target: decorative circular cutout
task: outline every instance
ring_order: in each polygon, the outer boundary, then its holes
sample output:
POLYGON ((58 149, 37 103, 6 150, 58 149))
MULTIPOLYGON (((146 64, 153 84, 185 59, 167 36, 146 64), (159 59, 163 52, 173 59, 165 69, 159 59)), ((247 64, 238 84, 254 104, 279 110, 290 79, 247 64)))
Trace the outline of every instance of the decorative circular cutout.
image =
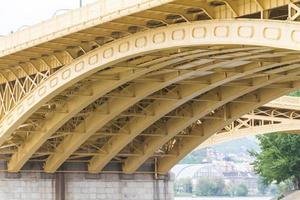
POLYGON ((103 56, 103 57, 107 59, 113 56, 113 48, 109 48, 105 50, 104 49, 103 56))
POLYGON ((242 26, 238 27, 238 36, 242 38, 253 38, 254 34, 254 28, 251 26, 242 26))
POLYGON ((64 80, 70 77, 71 73, 71 70, 70 69, 66 69, 63 73, 62 71, 62 79, 64 79, 64 80))
POLYGON ((135 42, 135 47, 140 48, 145 47, 147 43, 147 39, 144 35, 144 37, 137 38, 135 42))
POLYGON ((163 32, 158 33, 154 34, 153 39, 153 43, 158 44, 165 42, 166 38, 166 34, 163 32))
MULTIPOLYGON (((88 61, 90 65, 96 64, 98 61, 98 55, 96 54, 92 56, 88 59, 90 60, 88 61)), ((82 70, 83 68, 85 66, 82 66, 82 70)), ((76 69, 75 70, 76 72, 76 69)))
POLYGON ((229 27, 227 26, 216 26, 214 29, 214 36, 216 37, 220 37, 224 38, 229 36, 229 27))
POLYGON ((75 72, 78 72, 84 69, 84 62, 82 61, 76 64, 75 65, 75 72))
POLYGON ((192 33, 192 37, 197 39, 204 38, 206 37, 207 31, 205 27, 195 27, 194 29, 193 27, 192 33))
POLYGON ((268 27, 264 28, 263 33, 263 35, 265 39, 274 40, 279 40, 281 36, 281 29, 277 28, 268 27))
POLYGON ((175 40, 183 40, 185 37, 185 30, 183 29, 178 29, 180 30, 176 30, 172 32, 172 39, 175 40))

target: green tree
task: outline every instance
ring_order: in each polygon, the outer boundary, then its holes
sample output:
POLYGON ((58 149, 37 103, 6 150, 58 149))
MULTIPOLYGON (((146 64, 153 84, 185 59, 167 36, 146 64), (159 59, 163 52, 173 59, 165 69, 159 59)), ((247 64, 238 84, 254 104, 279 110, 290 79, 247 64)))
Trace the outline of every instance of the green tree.
POLYGON ((261 179, 263 178, 259 178, 257 182, 257 188, 258 190, 261 195, 266 195, 269 189, 269 186, 261 179))
POLYGON ((288 95, 289 96, 291 96, 300 97, 300 90, 297 90, 293 92, 288 95))
POLYGON ((274 196, 276 196, 280 194, 280 192, 278 186, 279 185, 271 184, 270 187, 270 194, 274 196))
POLYGON ((258 136, 259 143, 260 141, 261 152, 257 152, 253 151, 249 154, 257 159, 253 162, 254 169, 263 179, 266 184, 270 184, 274 181, 278 184, 285 181, 290 179, 293 180, 294 185, 295 189, 300 189, 300 135, 287 134, 281 133, 275 133, 271 134, 258 136))
POLYGON ((176 193, 192 193, 193 189, 192 180, 189 178, 181 178, 177 180, 176 180, 174 185, 176 193))
POLYGON ((246 185, 242 184, 241 184, 237 186, 235 191, 235 195, 238 196, 247 196, 248 194, 248 189, 246 185))
POLYGON ((197 183, 195 192, 197 196, 227 196, 228 194, 224 180, 220 179, 214 179, 202 178, 198 180, 198 183, 197 183))
POLYGON ((289 180, 286 180, 277 185, 279 192, 280 193, 285 193, 292 190, 294 186, 294 184, 291 179, 287 179, 289 180))

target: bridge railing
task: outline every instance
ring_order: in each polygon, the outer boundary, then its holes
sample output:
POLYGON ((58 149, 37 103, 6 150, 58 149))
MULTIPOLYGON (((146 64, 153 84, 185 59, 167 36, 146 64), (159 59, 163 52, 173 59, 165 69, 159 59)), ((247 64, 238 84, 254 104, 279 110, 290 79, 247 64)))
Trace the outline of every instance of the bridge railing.
POLYGON ((162 0, 158 1, 150 0, 101 0, 78 9, 72 10, 66 13, 56 16, 51 19, 29 27, 27 28, 8 35, 4 37, 0 37, 0 57, 41 43, 72 33, 79 31, 86 28, 94 26, 98 24, 106 22, 124 15, 131 13, 164 3, 171 1, 172 0, 162 0))

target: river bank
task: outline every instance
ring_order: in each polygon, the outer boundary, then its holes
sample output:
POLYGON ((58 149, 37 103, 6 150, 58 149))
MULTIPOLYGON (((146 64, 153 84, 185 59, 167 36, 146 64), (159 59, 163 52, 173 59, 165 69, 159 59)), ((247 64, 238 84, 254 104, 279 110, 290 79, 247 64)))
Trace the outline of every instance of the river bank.
POLYGON ((175 200, 268 200, 272 199, 272 197, 175 197, 175 200))

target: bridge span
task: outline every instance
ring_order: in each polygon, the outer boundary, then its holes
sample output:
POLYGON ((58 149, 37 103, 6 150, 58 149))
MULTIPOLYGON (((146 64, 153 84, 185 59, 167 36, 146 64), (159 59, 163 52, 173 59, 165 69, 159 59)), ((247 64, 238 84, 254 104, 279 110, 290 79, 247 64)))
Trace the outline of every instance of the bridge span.
POLYGON ((217 133, 209 138, 198 147, 202 148, 245 137, 277 132, 281 132, 295 134, 299 134, 300 130, 300 97, 294 97, 284 96, 277 99, 260 107, 241 117, 225 127, 217 133))
MULTIPOLYGON (((123 1, 123 3, 111 4, 107 1, 100 1, 85 7, 56 17, 51 20, 1 38, 0 64, 3 69, 2 77, 0 141, 3 158, 8 159, 8 172, 19 172, 26 163, 34 162, 41 164, 41 168, 48 172, 55 172, 65 161, 88 163, 88 172, 95 173, 102 171, 111 161, 120 162, 124 173, 133 173, 146 161, 151 158, 159 173, 165 173, 185 155, 220 129, 243 114, 271 100, 298 88, 299 49, 298 36, 300 30, 297 22, 262 19, 232 19, 238 16, 246 16, 252 13, 262 12, 262 5, 255 1, 248 5, 224 1, 220 5, 213 2, 185 1, 123 1), (200 135, 196 141, 192 135, 200 135)), ((270 3, 263 5, 271 13, 279 11, 277 7, 287 5, 283 0, 282 5, 270 3)), ((292 7, 297 4, 289 4, 287 11, 292 7)), ((290 18, 294 17, 288 12, 290 18)))
POLYGON ((97 175, 101 173, 112 173, 131 174, 136 173, 165 174, 181 159, 217 132, 223 130, 242 116, 248 113, 268 112, 264 104, 298 89, 300 85, 300 24, 298 20, 300 14, 299 1, 281 0, 102 0, 76 10, 71 11, 35 25, 0 38, 0 157, 3 162, 2 170, 12 173, 27 172, 86 172, 97 175))

